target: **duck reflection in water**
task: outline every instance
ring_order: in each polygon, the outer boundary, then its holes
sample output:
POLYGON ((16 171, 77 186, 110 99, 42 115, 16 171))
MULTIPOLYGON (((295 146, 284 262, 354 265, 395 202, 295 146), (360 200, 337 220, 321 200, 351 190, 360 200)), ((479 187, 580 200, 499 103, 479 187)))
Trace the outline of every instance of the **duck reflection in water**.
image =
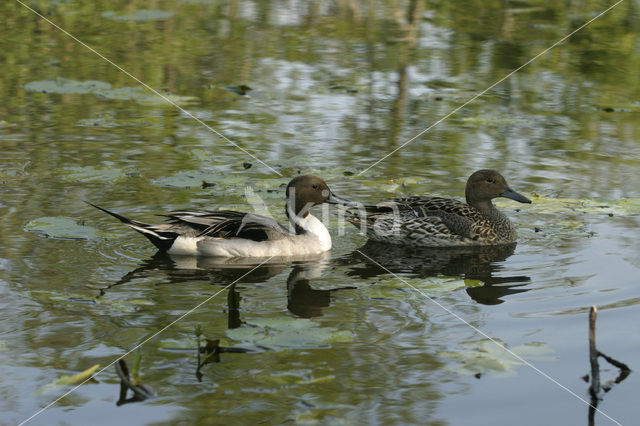
POLYGON ((341 290, 352 289, 356 289, 356 287, 343 287, 327 289, 314 289, 310 284, 310 280, 320 278, 327 265, 325 259, 321 262, 307 262, 294 264, 287 281, 288 301, 287 307, 290 312, 299 317, 306 318, 318 317, 322 315, 322 309, 328 307, 330 304, 333 292, 341 290))
POLYGON ((368 279, 391 272, 401 274, 408 274, 421 278, 441 276, 458 276, 462 278, 482 281, 483 285, 479 287, 468 287, 466 290, 470 297, 479 303, 489 305, 503 303, 502 297, 527 291, 523 286, 530 282, 530 276, 516 276, 502 277, 493 275, 502 269, 501 263, 514 253, 516 243, 492 246, 427 248, 396 246, 373 241, 369 241, 361 247, 342 259, 341 263, 352 266, 346 275, 368 279), (364 256, 369 257, 380 265, 376 265, 364 256))
POLYGON ((147 280, 155 278, 159 285, 170 285, 193 281, 206 281, 219 286, 227 286, 233 283, 228 292, 229 318, 229 328, 236 328, 241 325, 239 305, 241 298, 235 284, 248 283, 263 283, 275 276, 291 268, 287 281, 287 308, 294 315, 304 318, 322 316, 322 309, 330 305, 332 293, 339 290, 352 289, 356 287, 343 287, 324 289, 313 289, 311 281, 322 276, 328 265, 329 253, 321 253, 316 255, 291 258, 273 258, 260 266, 260 260, 237 258, 222 258, 187 256, 172 256, 165 253, 157 253, 152 257, 143 261, 138 267, 124 275, 120 280, 101 289, 98 298, 103 296, 114 287, 127 284, 137 280, 147 280))

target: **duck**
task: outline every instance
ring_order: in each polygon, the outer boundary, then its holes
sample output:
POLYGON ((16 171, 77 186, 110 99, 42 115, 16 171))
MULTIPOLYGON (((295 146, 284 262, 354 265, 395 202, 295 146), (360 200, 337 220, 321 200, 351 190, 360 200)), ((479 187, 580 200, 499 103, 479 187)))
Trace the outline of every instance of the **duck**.
POLYGON ((272 218, 250 213, 226 210, 179 210, 160 215, 166 217, 168 223, 158 224, 149 224, 130 219, 100 206, 87 202, 91 206, 116 218, 126 225, 140 233, 153 243, 158 250, 171 255, 202 256, 229 258, 235 257, 254 258, 302 256, 324 253, 332 248, 331 236, 323 223, 309 212, 312 207, 324 203, 351 206, 356 204, 334 194, 322 178, 312 175, 301 175, 292 179, 286 187, 286 213, 292 228, 287 229, 272 218))
POLYGON ((506 180, 499 172, 489 169, 483 169, 475 172, 468 178, 465 190, 466 203, 455 199, 429 196, 418 196, 398 197, 391 201, 374 206, 362 205, 357 208, 349 207, 345 209, 347 221, 359 227, 372 240, 391 244, 426 247, 487 246, 515 243, 517 236, 517 231, 506 215, 496 208, 492 202, 493 198, 504 197, 522 203, 531 203, 531 200, 511 189, 506 180))

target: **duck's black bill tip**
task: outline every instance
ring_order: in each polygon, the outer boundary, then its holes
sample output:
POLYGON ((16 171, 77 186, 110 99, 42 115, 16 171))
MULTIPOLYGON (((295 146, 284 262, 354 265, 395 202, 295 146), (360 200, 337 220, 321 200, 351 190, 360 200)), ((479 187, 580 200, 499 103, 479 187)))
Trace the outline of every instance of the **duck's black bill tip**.
POLYGON ((357 206, 358 204, 359 203, 344 198, 336 195, 332 192, 330 192, 328 197, 325 202, 330 204, 346 206, 357 206))
POLYGON ((511 199, 521 203, 531 203, 531 200, 524 196, 512 190, 511 188, 507 187, 505 191, 499 196, 511 199))

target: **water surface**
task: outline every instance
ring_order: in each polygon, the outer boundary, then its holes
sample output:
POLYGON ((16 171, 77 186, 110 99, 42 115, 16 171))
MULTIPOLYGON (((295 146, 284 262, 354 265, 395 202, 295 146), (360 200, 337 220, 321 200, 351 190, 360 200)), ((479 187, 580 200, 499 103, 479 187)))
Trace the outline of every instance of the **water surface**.
MULTIPOLYGON (((154 399, 117 406, 120 381, 113 366, 33 419, 32 424, 83 423, 278 423, 585 424, 589 408, 573 394, 588 399, 587 312, 591 305, 599 306, 598 347, 635 369, 639 345, 638 304, 640 161, 639 15, 637 2, 626 1, 374 167, 367 168, 612 4, 608 2, 398 1, 165 1, 156 2, 32 1, 29 5, 183 108, 178 110, 16 2, 2 2, 0 105, 0 286, 3 323, 0 333, 1 423, 20 423, 72 387, 46 385, 99 364, 104 367, 213 294, 223 292, 125 358, 131 368, 140 354, 142 381, 158 394, 154 399), (462 197, 467 176, 479 167, 500 169, 514 189, 532 198, 534 204, 498 203, 520 229, 518 246, 470 253, 439 250, 405 251, 376 246, 326 212, 335 243, 330 255, 315 260, 274 262, 243 276, 252 266, 221 264, 208 260, 159 258, 145 239, 82 202, 88 200, 141 220, 154 221, 157 213, 180 208, 242 208, 259 198, 274 217, 284 221, 283 187, 297 172, 321 174, 336 193, 370 203, 404 193, 462 197), (198 369, 196 330, 225 346, 252 350, 247 353, 227 353, 198 369), (494 338, 558 382, 564 389, 486 339, 494 338), (279 172, 280 176, 197 122, 194 116, 279 172), (63 230, 42 225, 52 217, 65 222, 63 230)), ((599 408, 621 424, 634 424, 638 380, 634 372, 604 396, 599 408)), ((601 362, 604 382, 615 379, 617 370, 601 362)), ((595 414, 596 424, 612 423, 601 414, 595 414)))

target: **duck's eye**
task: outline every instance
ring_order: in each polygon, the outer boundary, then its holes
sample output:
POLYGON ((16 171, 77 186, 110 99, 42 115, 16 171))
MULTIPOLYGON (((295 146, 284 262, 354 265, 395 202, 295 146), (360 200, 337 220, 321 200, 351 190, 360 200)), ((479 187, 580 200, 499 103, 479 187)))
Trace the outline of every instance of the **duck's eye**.
POLYGON ((494 183, 494 179, 490 177, 485 180, 489 183, 494 183))
POLYGON ((312 187, 313 189, 317 189, 320 187, 316 184, 313 184, 312 187))

